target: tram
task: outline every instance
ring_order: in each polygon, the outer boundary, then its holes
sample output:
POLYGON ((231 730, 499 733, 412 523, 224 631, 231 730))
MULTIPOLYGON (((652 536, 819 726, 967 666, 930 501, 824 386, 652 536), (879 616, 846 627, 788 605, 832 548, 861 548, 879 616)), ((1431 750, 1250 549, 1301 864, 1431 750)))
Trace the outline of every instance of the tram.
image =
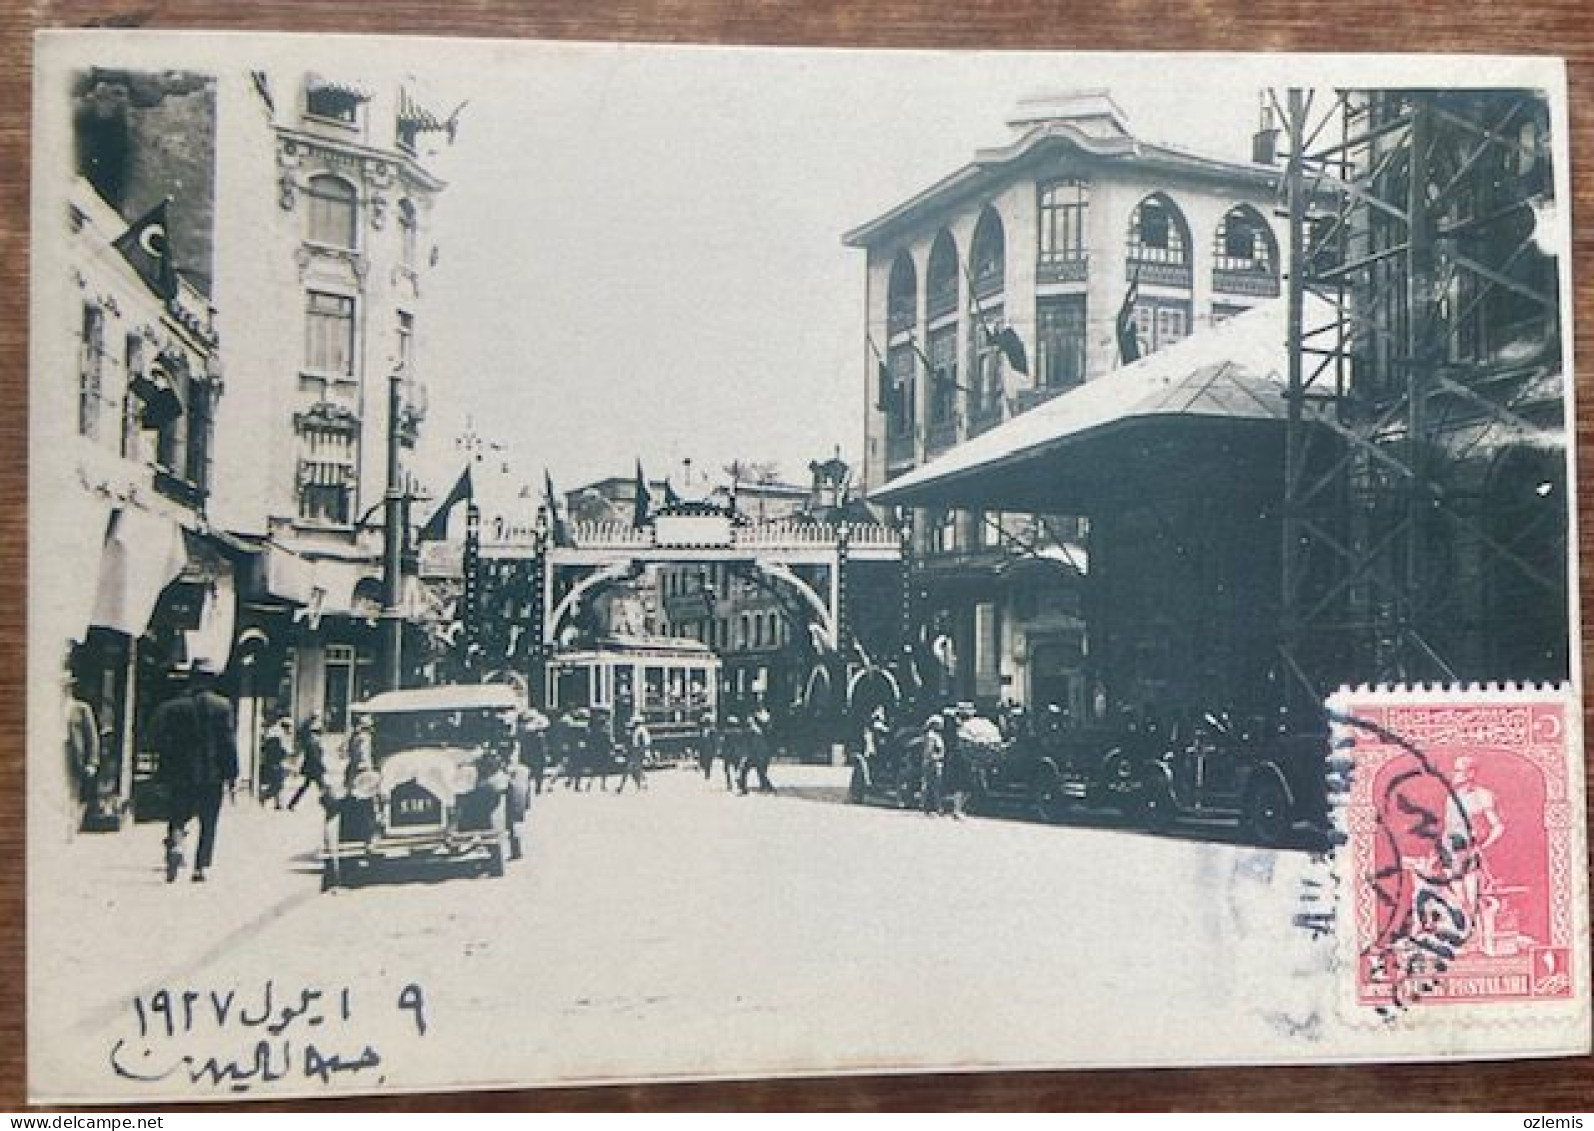
POLYGON ((607 637, 591 644, 557 652, 547 663, 547 707, 555 714, 582 709, 609 714, 620 733, 639 714, 648 727, 657 757, 674 758, 696 747, 706 717, 717 720, 721 661, 705 643, 687 639, 639 637, 607 637))

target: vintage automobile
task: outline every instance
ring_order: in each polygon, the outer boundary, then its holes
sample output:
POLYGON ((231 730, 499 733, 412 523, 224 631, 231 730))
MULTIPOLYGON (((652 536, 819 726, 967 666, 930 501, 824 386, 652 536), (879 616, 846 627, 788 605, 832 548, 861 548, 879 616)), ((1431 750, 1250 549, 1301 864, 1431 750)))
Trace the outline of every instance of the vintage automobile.
POLYGON ((1172 735, 1161 757, 1139 761, 1134 776, 1139 779, 1138 818, 1149 827, 1161 827, 1176 819, 1237 823, 1247 837, 1264 846, 1321 843, 1327 836, 1326 776, 1329 742, 1326 725, 1293 725, 1288 719, 1234 718, 1224 713, 1207 713, 1194 725, 1172 735))
POLYGON ((851 753, 852 769, 848 797, 855 804, 882 802, 900 808, 911 808, 919 804, 923 778, 922 767, 922 750, 924 731, 922 726, 889 727, 877 722, 872 728, 869 739, 851 753))
POLYGON ((977 744, 970 747, 974 785, 970 808, 976 811, 1032 815, 1055 822, 1077 808, 1115 811, 1127 815, 1137 814, 1143 806, 1144 776, 1137 771, 1142 762, 1159 754, 1156 732, 1127 725, 1072 725, 1043 715, 1035 725, 1024 719, 999 746, 977 744))
POLYGON ((326 803, 328 813, 323 858, 323 891, 337 888, 374 861, 397 859, 479 863, 492 876, 501 876, 519 844, 516 823, 525 812, 525 771, 518 765, 514 723, 527 704, 518 689, 502 684, 440 686, 385 692, 353 707, 356 721, 369 720, 372 738, 369 762, 349 765, 343 789, 333 788, 326 803))

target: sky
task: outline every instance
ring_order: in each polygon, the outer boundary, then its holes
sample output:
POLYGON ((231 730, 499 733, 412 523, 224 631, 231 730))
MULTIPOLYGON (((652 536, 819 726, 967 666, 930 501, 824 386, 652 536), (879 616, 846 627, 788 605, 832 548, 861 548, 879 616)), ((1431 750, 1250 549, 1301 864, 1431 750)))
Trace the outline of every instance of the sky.
POLYGON ((434 212, 439 262, 427 285, 423 354, 432 407, 416 471, 436 485, 453 478, 463 458, 454 440, 467 429, 505 447, 513 480, 539 486, 546 466, 561 492, 599 477, 630 474, 638 458, 650 476, 715 473, 732 458, 775 462, 790 480, 806 482, 808 460, 833 454, 859 462, 865 404, 864 252, 843 247, 840 236, 1011 137, 1004 120, 1022 97, 1043 91, 1108 87, 1139 136, 1233 158, 1245 158, 1258 115, 1258 83, 1214 65, 1185 82, 1169 82, 1167 59, 1134 65, 1110 56, 973 53, 908 53, 567 45, 530 53, 504 51, 471 68, 439 67, 420 75, 446 107, 468 98, 454 145, 440 148, 432 165, 449 183, 434 212))

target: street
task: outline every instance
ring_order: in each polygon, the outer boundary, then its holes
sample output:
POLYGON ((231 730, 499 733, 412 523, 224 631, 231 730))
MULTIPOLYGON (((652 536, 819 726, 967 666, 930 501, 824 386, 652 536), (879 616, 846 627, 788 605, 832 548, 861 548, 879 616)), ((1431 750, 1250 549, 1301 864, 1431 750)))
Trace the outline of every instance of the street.
MULTIPOLYGON (((82 864, 80 883, 49 893, 58 913, 34 918, 39 935, 71 923, 70 937, 35 940, 35 1010, 63 1039, 39 1047, 76 1050, 110 1070, 97 1086, 198 1094, 352 1086, 699 1075, 718 1071, 865 1070, 915 1061, 950 1066, 1189 1059, 1187 1020, 1223 1018, 1224 1049, 1288 1055, 1276 1042, 1291 1003, 1249 1001, 1247 986, 1267 984, 1313 956, 1304 934, 1288 925, 1313 864, 1306 856, 1150 837, 1127 832, 972 818, 961 821, 839 803, 846 770, 777 765, 773 776, 788 794, 736 796, 684 768, 652 772, 646 793, 552 790, 535 801, 526 855, 502 879, 438 869, 422 879, 391 874, 330 895, 318 892, 316 807, 275 813, 241 799, 224 811, 217 864, 207 885, 162 882, 158 826, 141 825, 119 837, 82 837, 64 849, 82 864), (179 1054, 246 1062, 254 1045, 209 1017, 187 1018, 165 1047, 150 1020, 160 989, 198 999, 230 991, 259 1011, 267 978, 279 1003, 312 987, 330 1000, 345 987, 343 1015, 318 1030, 317 1068, 329 1041, 377 1049, 382 1065, 340 1075, 296 1069, 282 1081, 169 1072, 179 1054)), ((291 1010, 269 1035, 292 1041, 291 1010)))

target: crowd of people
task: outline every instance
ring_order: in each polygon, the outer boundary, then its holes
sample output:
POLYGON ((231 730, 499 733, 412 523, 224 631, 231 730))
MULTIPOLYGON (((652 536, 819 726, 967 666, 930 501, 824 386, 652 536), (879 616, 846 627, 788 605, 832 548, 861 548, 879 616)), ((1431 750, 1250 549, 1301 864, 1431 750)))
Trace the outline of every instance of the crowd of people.
MULTIPOLYGON (((639 791, 647 788, 646 769, 655 761, 655 738, 641 715, 633 715, 624 727, 608 709, 582 707, 566 712, 551 721, 532 710, 523 715, 519 730, 520 761, 529 772, 532 791, 539 794, 558 785, 573 792, 590 792, 595 781, 600 791, 608 791, 610 777, 617 778, 615 793, 622 793, 630 783, 639 791)), ((772 754, 769 713, 759 708, 742 718, 731 714, 720 724, 710 712, 702 715, 696 730, 683 745, 689 757, 694 757, 706 780, 713 780, 715 764, 720 766, 727 790, 745 794, 754 786, 761 792, 775 792, 768 772, 772 754)))

